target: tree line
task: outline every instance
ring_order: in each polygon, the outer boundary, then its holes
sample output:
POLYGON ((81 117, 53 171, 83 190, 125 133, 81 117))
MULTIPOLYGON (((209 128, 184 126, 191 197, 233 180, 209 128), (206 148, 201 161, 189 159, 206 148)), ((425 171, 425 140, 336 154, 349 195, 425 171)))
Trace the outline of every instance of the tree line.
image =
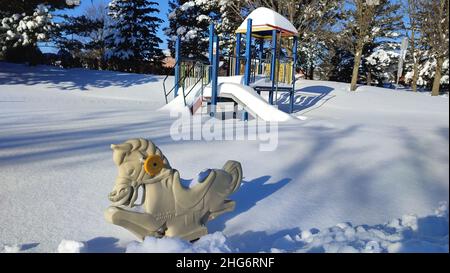
POLYGON ((141 73, 159 73, 161 69, 161 62, 164 56, 160 47, 161 39, 156 35, 162 21, 158 16, 160 6, 157 2, 146 0, 113 0, 106 4, 102 1, 92 1, 80 15, 70 16, 66 10, 75 8, 80 4, 80 0, 60 0, 38 1, 8 0, 8 5, 0 5, 0 53, 5 61, 26 62, 31 64, 46 63, 59 65, 66 68, 77 67, 83 67, 93 69, 105 69, 128 72, 141 73), (40 48, 47 46, 55 48, 57 53, 51 54, 42 54, 40 48))
POLYGON ((399 59, 404 57, 399 54, 401 39, 407 37, 409 46, 404 61, 401 83, 410 86, 415 91, 419 88, 430 88, 434 96, 448 88, 448 32, 449 0, 443 0, 260 0, 169 0, 169 13, 161 16, 159 3, 147 0, 111 0, 107 5, 100 1, 82 0, 91 2, 81 15, 69 16, 61 10, 77 7, 79 0, 28 1, 18 0, 1 0, 0 11, 0 55, 4 60, 34 63, 47 62, 65 67, 84 67, 94 69, 104 69, 140 73, 166 73, 162 66, 165 56, 161 47, 162 39, 156 34, 161 27, 162 17, 167 17, 168 25, 164 30, 171 55, 174 56, 174 42, 180 36, 183 44, 181 55, 196 58, 206 58, 208 45, 208 25, 214 21, 221 42, 220 46, 224 54, 233 55, 235 42, 234 32, 249 13, 259 7, 267 7, 276 11, 290 20, 299 32, 299 67, 306 78, 349 82, 352 90, 356 90, 358 84, 377 85, 396 82, 399 59), (57 54, 41 54, 42 44, 54 46, 57 50, 57 54))

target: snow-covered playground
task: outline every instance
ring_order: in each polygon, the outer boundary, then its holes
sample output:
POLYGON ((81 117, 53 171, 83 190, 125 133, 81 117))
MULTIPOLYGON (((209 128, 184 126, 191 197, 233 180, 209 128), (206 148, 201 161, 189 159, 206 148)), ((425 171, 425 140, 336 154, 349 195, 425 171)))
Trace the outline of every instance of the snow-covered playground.
MULTIPOLYGON (((299 118, 278 124, 277 148, 273 151, 260 151, 261 140, 175 141, 170 137, 170 129, 176 118, 158 110, 165 104, 161 83, 165 77, 78 69, 67 70, 48 66, 29 66, 0 62, 0 252, 53 252, 57 251, 116 252, 321 252, 448 252, 449 151, 449 100, 446 96, 432 97, 428 94, 366 86, 359 87, 357 92, 349 92, 349 84, 324 81, 299 80, 296 85, 293 116, 299 118), (151 139, 161 148, 188 184, 204 167, 220 167, 229 159, 241 161, 244 173, 243 185, 231 198, 237 202, 236 210, 208 223, 210 234, 191 244, 175 239, 148 239, 140 244, 129 231, 105 222, 103 215, 117 170, 112 162, 110 144, 138 137, 151 139)), ((280 92, 278 102, 281 109, 287 109, 287 101, 280 92)), ((249 126, 257 121, 249 119, 249 126)))

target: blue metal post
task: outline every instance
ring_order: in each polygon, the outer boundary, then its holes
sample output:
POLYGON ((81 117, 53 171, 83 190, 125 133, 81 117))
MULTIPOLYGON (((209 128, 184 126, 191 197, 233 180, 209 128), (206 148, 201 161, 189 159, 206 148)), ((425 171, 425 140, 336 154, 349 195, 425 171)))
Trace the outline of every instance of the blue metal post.
POLYGON ((175 47, 175 64, 176 62, 175 69, 175 82, 174 97, 177 97, 178 95, 179 84, 180 74, 180 47, 181 39, 179 35, 176 40, 175 47))
POLYGON ((237 33, 236 36, 236 56, 235 71, 235 75, 239 75, 240 73, 240 65, 241 47, 241 33, 237 33))
POLYGON ((272 30, 272 55, 271 62, 270 79, 272 83, 271 90, 271 91, 269 94, 269 103, 272 104, 273 104, 273 95, 275 87, 275 81, 276 63, 277 61, 276 57, 277 47, 277 32, 276 30, 272 30))
POLYGON ((264 39, 262 39, 260 40, 259 55, 259 59, 258 74, 262 74, 262 63, 263 57, 264 43, 264 39))
POLYGON ((213 61, 213 51, 214 29, 214 25, 212 22, 209 27, 209 62, 210 66, 208 70, 209 81, 211 81, 212 75, 212 68, 211 68, 213 61))
POLYGON ((244 110, 244 112, 242 112, 242 120, 247 121, 248 121, 248 112, 244 110))
MULTIPOLYGON (((246 41, 246 47, 245 56, 246 60, 244 76, 244 85, 249 85, 250 83, 251 62, 251 47, 252 27, 252 19, 247 19, 246 41)), ((245 121, 249 120, 248 119, 248 112, 244 110, 242 114, 242 119, 245 121)))
POLYGON ((252 19, 248 18, 250 19, 247 19, 247 24, 246 43, 246 47, 245 56, 246 60, 244 78, 244 85, 249 85, 250 83, 251 62, 251 47, 252 27, 252 19))
POLYGON ((213 52, 212 76, 211 87, 212 91, 211 98, 211 102, 210 115, 211 117, 215 116, 217 102, 218 82, 219 57, 219 39, 217 35, 214 35, 214 39, 213 52))
POLYGON ((290 95, 290 113, 292 113, 293 112, 294 100, 295 87, 296 77, 295 79, 296 72, 297 54, 298 41, 298 37, 296 36, 295 36, 293 42, 293 58, 292 77, 292 91, 290 95))

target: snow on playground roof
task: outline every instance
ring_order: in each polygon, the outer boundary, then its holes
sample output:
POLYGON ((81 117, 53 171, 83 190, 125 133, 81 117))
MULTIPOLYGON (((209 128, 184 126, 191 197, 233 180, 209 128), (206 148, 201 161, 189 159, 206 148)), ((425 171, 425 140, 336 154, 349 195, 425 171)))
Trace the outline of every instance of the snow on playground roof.
POLYGON ((270 9, 264 7, 260 7, 251 12, 238 28, 235 33, 246 33, 247 29, 247 22, 248 18, 252 18, 252 32, 255 36, 264 38, 271 37, 271 31, 275 29, 280 30, 282 36, 297 36, 298 32, 297 30, 290 21, 278 13, 270 9))

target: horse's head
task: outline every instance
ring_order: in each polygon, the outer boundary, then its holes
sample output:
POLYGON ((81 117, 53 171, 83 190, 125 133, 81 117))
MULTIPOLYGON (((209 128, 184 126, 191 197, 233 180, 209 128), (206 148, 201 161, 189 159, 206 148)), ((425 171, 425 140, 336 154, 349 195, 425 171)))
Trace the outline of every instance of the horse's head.
POLYGON ((140 138, 142 139, 131 139, 121 144, 110 146, 113 151, 113 160, 118 168, 118 175, 113 190, 109 195, 110 202, 113 202, 113 206, 125 205, 131 207, 133 207, 138 195, 138 189, 142 182, 142 181, 151 179, 157 182, 159 177, 168 172, 171 168, 169 163, 160 150, 150 141, 140 138))

